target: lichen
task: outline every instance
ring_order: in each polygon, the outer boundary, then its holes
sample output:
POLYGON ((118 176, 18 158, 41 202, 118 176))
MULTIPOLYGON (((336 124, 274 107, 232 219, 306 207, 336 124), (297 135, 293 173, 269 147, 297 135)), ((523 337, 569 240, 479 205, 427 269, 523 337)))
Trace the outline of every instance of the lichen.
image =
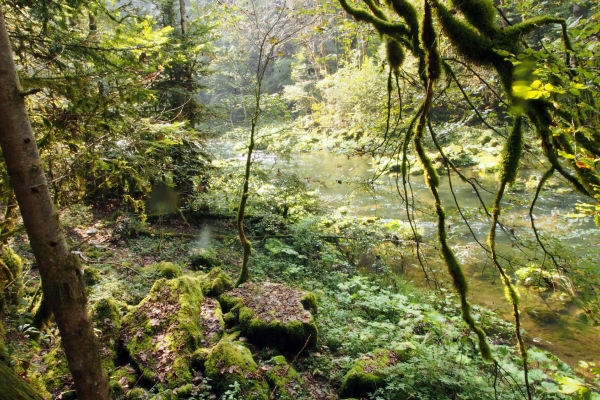
POLYGON ((268 385, 262 380, 258 371, 258 367, 252 356, 251 351, 239 342, 235 342, 227 339, 223 339, 212 349, 205 363, 205 375, 215 383, 215 389, 219 395, 223 393, 237 382, 241 391, 239 398, 259 400, 265 400, 269 398, 269 392, 268 385))

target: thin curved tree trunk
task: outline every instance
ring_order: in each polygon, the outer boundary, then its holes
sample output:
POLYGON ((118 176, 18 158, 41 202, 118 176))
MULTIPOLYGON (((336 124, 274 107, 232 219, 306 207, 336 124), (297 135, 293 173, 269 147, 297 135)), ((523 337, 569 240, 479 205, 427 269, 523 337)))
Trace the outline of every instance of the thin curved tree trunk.
POLYGON ((24 99, 19 90, 18 80, 2 11, 0 8, 0 142, 7 168, 33 252, 35 256, 41 276, 43 293, 55 317, 59 329, 69 368, 73 377, 78 398, 82 400, 109 400, 109 387, 107 378, 102 368, 99 348, 87 310, 87 298, 81 265, 77 257, 70 253, 59 224, 58 215, 54 207, 40 159, 35 139, 28 117, 24 99))

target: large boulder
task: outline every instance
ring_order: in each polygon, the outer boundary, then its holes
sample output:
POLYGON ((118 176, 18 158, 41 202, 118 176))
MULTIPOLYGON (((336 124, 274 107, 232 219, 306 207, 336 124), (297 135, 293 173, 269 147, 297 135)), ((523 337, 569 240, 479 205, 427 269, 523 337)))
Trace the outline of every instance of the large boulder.
POLYGON ((145 379, 161 382, 172 388, 181 386, 192 381, 193 377, 190 365, 193 353, 199 348, 210 346, 218 341, 223 331, 223 323, 220 317, 219 304, 215 301, 210 301, 204 298, 203 291, 206 281, 200 277, 183 276, 170 280, 157 280, 147 296, 138 307, 123 318, 121 341, 145 379))
POLYGON ((247 283, 220 296, 219 300, 225 309, 231 310, 224 320, 231 323, 239 322, 242 333, 253 343, 260 346, 275 346, 282 350, 297 351, 303 348, 312 348, 316 346, 317 340, 317 328, 310 311, 316 312, 316 303, 314 295, 297 289, 274 283, 266 282, 262 283, 247 283))

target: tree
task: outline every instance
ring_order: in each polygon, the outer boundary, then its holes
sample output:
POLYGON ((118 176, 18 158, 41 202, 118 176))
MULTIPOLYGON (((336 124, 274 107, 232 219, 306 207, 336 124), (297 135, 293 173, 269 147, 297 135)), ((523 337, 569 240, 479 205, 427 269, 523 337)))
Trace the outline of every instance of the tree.
POLYGON ((42 280, 42 286, 44 294, 54 315, 61 334, 62 342, 79 399, 109 399, 108 381, 102 367, 98 344, 87 310, 87 297, 83 276, 83 271, 76 255, 70 253, 64 236, 60 227, 58 215, 54 207, 27 112, 24 96, 20 91, 11 48, 2 11, 0 9, 0 115, 3 115, 3 122, 0 126, 0 143, 10 178, 42 280))
POLYGON ((277 2, 274 6, 272 2, 257 0, 250 1, 226 7, 223 15, 228 19, 231 41, 240 47, 238 53, 246 62, 233 64, 228 58, 226 69, 233 81, 241 81, 233 84, 242 92, 249 91, 249 96, 248 113, 244 103, 244 116, 248 116, 250 127, 241 195, 237 215, 237 227, 243 250, 243 257, 242 268, 236 284, 240 285, 249 279, 249 271, 248 264, 252 249, 251 244, 244 231, 244 222, 246 207, 250 193, 250 183, 253 154, 257 137, 259 133, 259 122, 263 112, 264 90, 263 85, 268 72, 275 60, 285 55, 284 45, 294 38, 295 34, 307 26, 309 18, 294 10, 293 5, 285 1, 277 2))

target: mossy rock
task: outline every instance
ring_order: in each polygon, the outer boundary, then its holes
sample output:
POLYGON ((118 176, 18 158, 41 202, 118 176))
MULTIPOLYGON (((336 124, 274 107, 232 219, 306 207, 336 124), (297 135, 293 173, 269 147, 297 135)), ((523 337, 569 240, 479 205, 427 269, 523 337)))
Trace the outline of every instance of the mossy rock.
POLYGON ((168 262, 159 262, 154 267, 162 278, 171 279, 176 278, 182 275, 182 271, 180 267, 174 263, 168 262))
POLYGON ((42 378, 47 389, 52 394, 54 398, 69 399, 75 399, 76 397, 72 376, 69 370, 65 354, 59 341, 47 354, 42 357, 42 363, 45 369, 41 371, 42 373, 42 378))
POLYGON ((283 350, 298 351, 304 347, 309 348, 315 347, 318 339, 318 333, 316 325, 311 314, 306 308, 316 311, 316 301, 314 296, 300 290, 279 284, 266 282, 254 284, 247 283, 219 297, 219 300, 225 309, 232 309, 226 319, 231 322, 238 314, 241 331, 253 343, 260 346, 274 346, 283 350))
POLYGON ((16 305, 20 299, 23 286, 22 280, 23 270, 23 264, 21 258, 8 246, 4 246, 0 255, 0 287, 4 288, 3 293, 0 293, 0 313, 2 313, 5 304, 11 304, 16 305))
POLYGON ((112 374, 117 356, 119 333, 121 326, 121 314, 118 303, 111 299, 101 299, 92 306, 91 318, 95 328, 101 331, 102 335, 99 340, 100 344, 100 353, 102 360, 103 367, 108 375, 112 374))
POLYGON ((298 373, 288 364, 284 356, 281 355, 273 357, 270 361, 270 365, 266 372, 267 381, 273 389, 279 399, 285 400, 289 400, 297 398, 297 388, 305 386, 305 384, 298 373))
POLYGON ((211 335, 211 329, 221 330, 223 326, 217 311, 208 313, 209 306, 203 307, 205 299, 202 293, 203 279, 195 277, 184 276, 171 280, 160 279, 156 282, 148 295, 135 310, 124 317, 121 341, 145 379, 160 382, 173 389, 192 381, 190 363, 194 350, 216 341, 211 335), (203 315, 212 315, 208 321, 203 321, 203 315))
MULTIPOLYGON (((340 390, 340 398, 344 399, 353 398, 362 398, 380 388, 385 386, 387 376, 385 372, 385 368, 396 364, 402 361, 400 355, 388 349, 379 349, 360 358, 344 376, 340 390)), ((404 396, 394 397, 399 400, 404 399, 404 396)))
POLYGON ((193 249, 190 255, 190 261, 191 267, 195 270, 208 270, 217 266, 221 265, 221 261, 219 258, 218 253, 213 249, 209 248, 193 249))
POLYGON ((532 307, 528 307, 524 310, 534 323, 541 326, 564 326, 565 324, 560 314, 553 310, 549 308, 545 307, 537 308, 532 307))
POLYGON ((0 362, 0 396, 2 399, 13 400, 43 400, 43 397, 39 394, 14 372, 12 369, 2 362, 0 362))
POLYGON ((148 392, 145 390, 141 388, 135 388, 129 391, 128 391, 125 398, 128 400, 144 400, 148 398, 148 392))
POLYGON ((204 283, 202 287, 203 294, 207 296, 216 297, 230 290, 234 287, 233 283, 230 277, 220 268, 213 268, 208 274, 203 277, 204 283))
POLYGON ((128 395, 131 391, 135 390, 134 388, 138 382, 139 378, 136 373, 135 369, 128 364, 113 371, 109 376, 109 382, 111 387, 112 393, 112 398, 121 398, 124 393, 128 395))
POLYGON ((251 400, 267 400, 269 397, 269 387, 260 374, 257 365, 252 356, 250 350, 238 342, 227 339, 223 339, 212 349, 205 362, 205 374, 215 385, 215 389, 219 395, 226 391, 237 382, 242 393, 239 394, 239 398, 251 400))

